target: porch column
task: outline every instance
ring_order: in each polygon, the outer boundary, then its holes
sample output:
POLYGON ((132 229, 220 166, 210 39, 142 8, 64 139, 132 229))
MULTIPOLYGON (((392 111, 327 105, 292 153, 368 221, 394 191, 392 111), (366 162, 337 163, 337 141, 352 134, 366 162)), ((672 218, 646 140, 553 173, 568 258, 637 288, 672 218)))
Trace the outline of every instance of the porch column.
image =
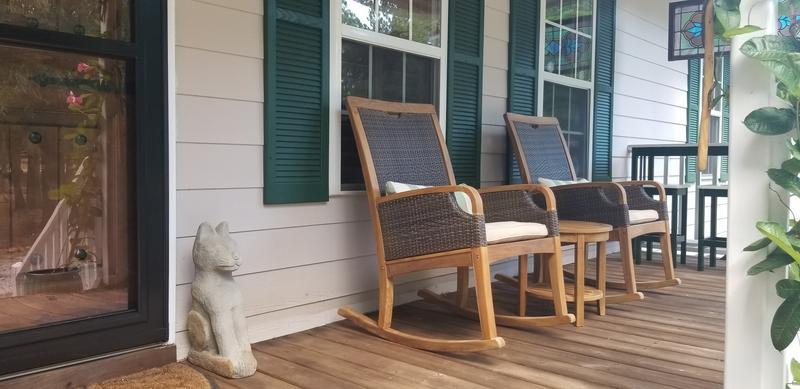
POLYGON ((771 167, 777 167, 787 154, 783 136, 770 137, 754 134, 743 125, 744 118, 754 109, 776 103, 773 82, 769 72, 757 61, 746 58, 738 49, 749 37, 775 33, 775 20, 774 3, 757 0, 741 0, 742 24, 755 24, 767 30, 734 38, 731 52, 731 87, 730 166, 726 296, 725 371, 725 388, 782 388, 785 384, 783 356, 773 348, 770 338, 771 319, 780 301, 775 292, 775 283, 783 274, 763 273, 757 276, 747 276, 747 269, 764 258, 766 251, 744 253, 742 248, 761 237, 754 226, 756 222, 766 220, 785 221, 787 212, 776 200, 775 195, 769 189, 769 180, 764 171, 771 167))

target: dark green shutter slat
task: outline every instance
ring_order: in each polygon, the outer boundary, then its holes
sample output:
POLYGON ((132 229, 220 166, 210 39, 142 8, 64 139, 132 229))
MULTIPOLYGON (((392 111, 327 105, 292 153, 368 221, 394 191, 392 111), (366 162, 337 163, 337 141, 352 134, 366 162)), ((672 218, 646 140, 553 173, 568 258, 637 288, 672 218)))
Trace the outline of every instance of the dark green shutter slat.
POLYGON ((329 45, 329 0, 271 0, 265 2, 265 92, 264 203, 271 204, 327 201, 329 196, 328 181, 329 45))
MULTIPOLYGON (((701 94, 701 64, 700 59, 689 59, 688 63, 687 88, 687 143, 692 144, 696 144, 698 139, 700 116, 701 94)), ((696 182, 696 158, 690 156, 687 160, 685 182, 690 183, 696 182)))
POLYGON ((595 63, 593 137, 592 172, 592 181, 610 181, 612 177, 612 157, 614 84, 616 0, 598 0, 596 14, 596 53, 595 63))
MULTIPOLYGON (((510 5, 509 56, 508 91, 507 111, 527 115, 537 115, 538 75, 537 71, 539 35, 539 0, 511 0, 510 5)), ((508 183, 520 183, 521 179, 515 153, 509 142, 507 149, 508 183)))
MULTIPOLYGON (((728 143, 729 139, 730 115, 730 108, 728 95, 722 99, 722 126, 721 143, 728 143)), ((723 73, 722 77, 723 81, 723 87, 728 91, 730 91, 730 56, 724 56, 720 58, 723 60, 723 73)), ((729 168, 728 157, 721 157, 721 166, 720 181, 728 181, 728 170, 729 168)))
POLYGON ((447 139, 448 150, 457 182, 476 187, 480 186, 481 141, 482 129, 482 88, 484 0, 451 0, 449 7, 449 32, 450 42, 448 48, 447 139))

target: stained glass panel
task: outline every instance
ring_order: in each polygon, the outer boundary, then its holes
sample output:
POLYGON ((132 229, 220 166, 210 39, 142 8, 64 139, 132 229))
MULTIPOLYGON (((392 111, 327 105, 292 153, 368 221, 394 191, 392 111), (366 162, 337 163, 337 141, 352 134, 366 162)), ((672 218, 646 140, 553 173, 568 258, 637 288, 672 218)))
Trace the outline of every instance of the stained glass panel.
POLYGON ((577 28, 579 32, 589 35, 593 35, 593 24, 594 0, 579 0, 578 5, 578 13, 577 18, 578 26, 577 28))
POLYGON ((591 39, 583 36, 578 36, 577 44, 576 73, 576 78, 587 81, 591 81, 592 77, 592 55, 593 51, 591 39))
MULTIPOLYGON (((703 41, 704 20, 703 3, 697 0, 670 3, 669 22, 669 61, 682 60, 702 57, 704 52, 703 41)), ((730 51, 730 45, 720 39, 715 39, 715 53, 724 53, 730 51)))
POLYGON ((559 74, 570 77, 575 77, 575 68, 577 53, 577 49, 578 43, 576 34, 562 30, 561 45, 561 54, 559 70, 559 74))
POLYGON ((788 37, 792 37, 800 39, 800 0, 778 0, 778 12, 777 29, 779 34, 788 37))
POLYGON ((561 48, 561 28, 547 24, 545 28, 544 55, 545 53, 544 65, 545 71, 552 73, 557 73, 559 68, 559 60, 561 48))
POLYGON ((546 19, 551 22, 556 23, 561 23, 561 0, 546 0, 546 19))
POLYGON ((561 24, 571 29, 576 29, 576 21, 578 5, 578 0, 562 0, 561 18, 562 18, 561 24))

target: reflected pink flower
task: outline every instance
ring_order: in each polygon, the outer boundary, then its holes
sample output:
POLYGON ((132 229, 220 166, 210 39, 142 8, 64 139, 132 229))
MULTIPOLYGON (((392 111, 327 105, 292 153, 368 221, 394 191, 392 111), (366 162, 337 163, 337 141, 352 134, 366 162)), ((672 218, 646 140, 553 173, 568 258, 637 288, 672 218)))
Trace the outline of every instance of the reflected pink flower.
POLYGON ((69 91, 67 96, 66 99, 66 103, 71 106, 76 105, 81 105, 83 97, 81 96, 76 96, 73 91, 69 91))
POLYGON ((92 68, 91 66, 85 63, 82 62, 77 64, 76 69, 79 73, 85 73, 91 70, 92 68))

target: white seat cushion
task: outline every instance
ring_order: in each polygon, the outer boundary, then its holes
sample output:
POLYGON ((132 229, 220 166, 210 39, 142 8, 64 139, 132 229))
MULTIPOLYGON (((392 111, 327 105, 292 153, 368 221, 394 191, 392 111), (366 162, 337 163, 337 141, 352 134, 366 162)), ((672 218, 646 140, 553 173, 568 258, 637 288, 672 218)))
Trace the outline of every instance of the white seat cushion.
POLYGON ((629 210, 629 216, 630 224, 639 224, 658 220, 659 216, 658 212, 654 210, 629 210))
POLYGON ((485 223, 486 235, 488 244, 493 244, 510 242, 524 240, 534 239, 548 236, 548 231, 545 225, 538 223, 529 223, 510 221, 485 223))
POLYGON ((538 178, 538 182, 543 185, 548 187, 552 187, 564 185, 568 185, 580 183, 586 183, 591 182, 584 178, 578 178, 575 180, 558 180, 541 177, 538 178))
MULTIPOLYGON (((387 181, 385 185, 385 191, 387 195, 409 191, 413 190, 429 188, 429 186, 401 183, 391 181, 387 181)), ((472 203, 468 195, 464 192, 452 192, 458 206, 465 212, 472 215, 472 203)), ((465 186, 465 184, 460 184, 465 186)))

